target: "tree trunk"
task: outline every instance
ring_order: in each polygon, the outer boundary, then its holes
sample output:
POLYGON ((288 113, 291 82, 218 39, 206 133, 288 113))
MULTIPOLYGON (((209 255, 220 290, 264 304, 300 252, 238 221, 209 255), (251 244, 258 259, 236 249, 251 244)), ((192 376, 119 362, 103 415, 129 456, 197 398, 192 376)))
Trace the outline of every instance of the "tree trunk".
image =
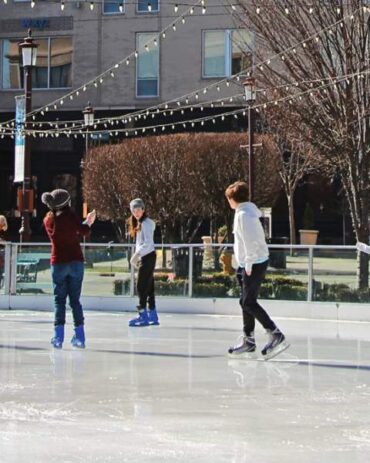
POLYGON ((123 225, 121 221, 116 221, 118 222, 113 222, 113 227, 115 231, 117 238, 118 242, 123 243, 124 241, 125 227, 123 222, 123 225))
MULTIPOLYGON (((369 255, 359 251, 357 259, 357 285, 358 289, 365 289, 369 287, 369 255)), ((368 226, 364 226, 356 233, 358 241, 364 242, 364 243, 368 244, 369 240, 369 230, 368 226)))
POLYGON ((289 219, 290 239, 290 244, 292 245, 296 244, 296 228, 295 223, 294 202, 294 191, 287 195, 288 208, 289 212, 289 219))

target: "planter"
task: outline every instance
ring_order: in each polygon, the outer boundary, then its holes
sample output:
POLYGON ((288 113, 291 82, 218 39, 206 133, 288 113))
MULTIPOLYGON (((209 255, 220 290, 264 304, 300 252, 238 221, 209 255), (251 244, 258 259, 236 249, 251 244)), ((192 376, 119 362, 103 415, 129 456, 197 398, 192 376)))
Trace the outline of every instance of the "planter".
POLYGON ((235 271, 232 266, 232 252, 226 250, 221 253, 219 260, 222 266, 222 270, 224 274, 229 275, 234 275, 235 271))
POLYGON ((316 245, 317 241, 318 233, 320 233, 316 230, 299 230, 300 236, 300 244, 305 245, 316 245))

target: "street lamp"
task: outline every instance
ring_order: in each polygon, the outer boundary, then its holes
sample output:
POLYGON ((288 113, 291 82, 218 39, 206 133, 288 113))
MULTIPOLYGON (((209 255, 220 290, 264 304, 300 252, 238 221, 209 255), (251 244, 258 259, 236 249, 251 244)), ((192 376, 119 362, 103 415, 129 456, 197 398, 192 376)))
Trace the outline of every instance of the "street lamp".
POLYGON ((93 126, 94 124, 94 110, 89 101, 88 104, 83 111, 84 119, 84 123, 86 127, 86 137, 85 154, 85 156, 88 151, 89 147, 89 127, 93 126))
MULTIPOLYGON (((89 128, 94 125, 94 110, 89 101, 88 104, 83 111, 84 120, 84 124, 86 127, 86 134, 85 138, 86 142, 85 147, 85 157, 89 149, 89 128)), ((86 217, 87 213, 87 203, 83 201, 83 208, 82 213, 83 217, 86 217)), ((80 166, 83 167, 84 163, 83 159, 80 166)))
POLYGON ((248 165, 249 175, 249 200, 253 202, 254 196, 254 143, 255 121, 255 115, 253 106, 256 100, 256 81, 254 77, 249 77, 244 80, 243 84, 245 92, 245 96, 246 102, 248 106, 248 141, 249 161, 248 165))
POLYGON ((19 47, 22 53, 22 62, 24 70, 25 109, 25 125, 24 148, 24 170, 23 189, 22 187, 20 206, 21 204, 22 222, 20 231, 22 242, 30 241, 31 234, 30 221, 30 215, 33 210, 33 191, 31 188, 31 160, 30 141, 27 132, 30 114, 32 110, 32 70, 36 65, 38 44, 34 43, 31 30, 29 30, 28 35, 21 44, 19 42, 19 47))

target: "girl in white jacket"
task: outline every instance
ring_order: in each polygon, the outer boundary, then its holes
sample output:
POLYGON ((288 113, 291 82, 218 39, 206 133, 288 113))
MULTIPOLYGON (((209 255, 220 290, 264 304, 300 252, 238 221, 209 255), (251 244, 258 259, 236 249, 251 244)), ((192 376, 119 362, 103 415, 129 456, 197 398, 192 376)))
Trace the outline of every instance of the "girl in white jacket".
POLYGON ((151 325, 159 325, 155 302, 154 283, 154 272, 156 261, 156 254, 154 244, 154 238, 155 222, 148 217, 145 212, 145 206, 142 199, 138 198, 130 201, 130 209, 132 214, 128 221, 130 236, 136 240, 135 248, 135 252, 131 258, 130 263, 138 268, 137 291, 139 298, 139 304, 137 307, 138 313, 138 317, 130 320, 129 326, 136 327, 141 327, 151 325), (147 312, 147 304, 149 309, 147 312))
POLYGON ((240 303, 243 315, 243 334, 241 342, 229 349, 229 355, 233 357, 245 357, 254 358, 256 349, 254 333, 255 325, 256 318, 266 330, 269 336, 269 341, 262 350, 262 354, 265 359, 272 358, 289 347, 282 332, 277 327, 263 308, 257 301, 259 289, 267 271, 269 254, 262 225, 260 221, 261 213, 254 203, 248 202, 248 185, 244 182, 238 181, 228 187, 225 193, 231 208, 235 210, 234 225, 234 254, 239 267, 237 276, 241 289, 240 303))

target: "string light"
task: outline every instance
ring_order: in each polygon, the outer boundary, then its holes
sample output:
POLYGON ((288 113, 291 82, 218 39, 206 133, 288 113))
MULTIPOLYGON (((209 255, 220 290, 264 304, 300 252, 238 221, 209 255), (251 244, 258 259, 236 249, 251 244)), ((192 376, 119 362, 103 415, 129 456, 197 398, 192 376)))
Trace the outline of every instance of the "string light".
POLYGON ((34 8, 35 6, 35 1, 33 0, 31 0, 31 5, 30 3, 31 8, 34 8))
POLYGON ((178 6, 176 3, 174 6, 174 12, 177 13, 178 11, 178 6))
POLYGON ((61 11, 64 11, 65 8, 65 4, 63 0, 62 0, 60 6, 61 11))
MULTIPOLYGON (((59 137, 59 135, 67 135, 67 133, 65 129, 64 129, 59 132, 54 134, 55 133, 38 134, 38 136, 46 136, 59 137)), ((290 104, 291 99, 293 98, 290 96, 269 103, 273 103, 276 106, 279 102, 283 102, 285 101, 290 104)), ((232 116, 237 120, 238 114, 242 111, 238 110, 230 113, 226 113, 223 115, 232 116)), ((329 81, 325 86, 335 85, 337 83, 336 80, 330 79, 330 83, 329 81)), ((187 121, 187 123, 193 123, 197 122, 197 124, 200 120, 201 119, 196 119, 192 121, 187 121)), ((37 133, 35 131, 31 132, 29 133, 36 137, 37 133)), ((314 95, 313 91, 310 91, 310 97, 314 96, 314 95)), ((317 88, 313 90, 317 92, 321 90, 320 88, 317 88)), ((342 81, 345 76, 340 76, 342 77, 337 79, 342 81)), ((266 107, 266 103, 262 104, 264 105, 260 105, 260 107, 266 107)), ((213 116, 214 119, 221 117, 219 116, 213 116)), ((355 78, 356 76, 357 75, 353 75, 350 77, 355 78)), ((323 94, 328 93, 323 90, 322 91, 323 94)), ((79 133, 81 134, 85 133, 80 130, 79 133)), ((58 124, 55 124, 55 127, 58 128, 58 124)), ((302 99, 302 95, 299 95, 300 99, 302 99)), ((258 111, 258 106, 256 106, 256 111, 258 111)), ((50 123, 51 127, 54 127, 54 125, 50 123)), ((210 107, 214 107, 213 103, 210 107)), ((357 76, 361 77, 359 73, 357 76)), ((322 80, 321 84, 325 82, 323 81, 322 80)), ((245 113, 245 110, 243 110, 243 113, 245 113)), ((160 127, 160 125, 159 125, 155 127, 160 127)), ((6 125, 9 127, 9 124, 6 125)), ((207 120, 209 119, 205 119, 203 120, 207 120)), ((9 135, 8 132, 7 135, 9 135)), ((307 92, 302 92, 305 93, 307 92)), ((201 124, 202 125, 205 123, 201 124)))
POLYGON ((149 2, 147 6, 148 12, 151 12, 152 10, 152 6, 149 2))
POLYGON ((93 11, 94 9, 94 3, 92 0, 90 3, 90 10, 93 11))
POLYGON ((120 13, 123 13, 124 8, 123 3, 120 3, 119 5, 119 9, 120 13))
MULTIPOLYGON (((83 87, 83 91, 86 91, 86 87, 91 85, 91 82, 88 83, 84 85, 86 86, 83 87)), ((77 97, 79 95, 78 90, 77 90, 74 92, 77 97)), ((204 0, 202 0, 201 3, 204 7, 204 0)), ((108 72, 110 72, 109 68, 105 73, 108 74, 108 72)), ((238 80, 240 79, 239 76, 236 76, 237 81, 238 80)), ((163 37, 165 37, 165 31, 163 31, 163 37)), ((326 30, 324 28, 324 30, 319 32, 319 34, 326 30)), ((232 78, 235 78, 235 76, 232 76, 232 78)), ((353 18, 353 15, 350 17, 353 18)), ((39 110, 36 111, 40 111, 40 108, 39 110)), ((333 33, 332 30, 331 33, 333 33)), ((102 82, 102 80, 99 81, 102 82)), ((210 86, 213 87, 213 85, 210 86)), ((95 2, 90 2, 93 3, 95 2)), ((64 0, 60 0, 62 1, 64 0)), ((218 91, 220 91, 219 89, 218 91)), ((270 60, 269 61, 270 63, 270 60)))

